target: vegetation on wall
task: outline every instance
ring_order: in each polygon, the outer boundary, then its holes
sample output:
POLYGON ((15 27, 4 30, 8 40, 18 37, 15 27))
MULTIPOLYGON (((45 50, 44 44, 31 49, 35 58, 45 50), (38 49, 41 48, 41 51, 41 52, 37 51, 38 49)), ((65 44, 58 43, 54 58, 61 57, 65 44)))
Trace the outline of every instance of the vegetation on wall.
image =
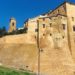
POLYGON ((16 29, 16 30, 11 32, 7 32, 5 27, 1 27, 3 28, 0 28, 0 37, 2 37, 8 35, 16 35, 20 34, 27 33, 27 28, 21 29, 20 30, 16 29))
POLYGON ((0 75, 36 75, 32 73, 27 71, 17 70, 7 68, 3 67, 0 66, 0 75))

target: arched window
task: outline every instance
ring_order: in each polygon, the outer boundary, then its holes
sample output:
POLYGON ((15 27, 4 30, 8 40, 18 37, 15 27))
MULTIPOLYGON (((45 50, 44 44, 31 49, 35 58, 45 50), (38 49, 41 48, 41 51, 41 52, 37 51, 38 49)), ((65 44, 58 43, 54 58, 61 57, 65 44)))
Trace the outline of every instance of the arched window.
POLYGON ((14 26, 15 25, 13 21, 12 26, 14 26))

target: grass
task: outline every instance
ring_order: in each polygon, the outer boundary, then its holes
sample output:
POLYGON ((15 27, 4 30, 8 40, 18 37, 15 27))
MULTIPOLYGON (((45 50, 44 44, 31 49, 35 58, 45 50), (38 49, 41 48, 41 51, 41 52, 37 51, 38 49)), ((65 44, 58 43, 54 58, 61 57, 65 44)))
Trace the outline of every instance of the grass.
POLYGON ((16 70, 14 69, 7 68, 0 66, 0 75, 34 75, 34 74, 27 71, 16 70))

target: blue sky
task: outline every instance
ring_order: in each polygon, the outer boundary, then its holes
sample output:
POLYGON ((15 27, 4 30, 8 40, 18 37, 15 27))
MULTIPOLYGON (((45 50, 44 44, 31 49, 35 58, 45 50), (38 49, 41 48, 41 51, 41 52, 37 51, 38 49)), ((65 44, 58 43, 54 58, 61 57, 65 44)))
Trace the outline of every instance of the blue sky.
MULTIPOLYGON (((38 15, 42 14, 51 10, 52 10, 65 1, 66 0, 0 0, 0 27, 5 26, 8 30, 9 24, 9 20, 12 16, 13 17, 17 20, 17 27, 22 27, 25 20, 28 18, 34 17, 38 15)), ((74 2, 75 4, 75 0, 68 0, 66 1, 74 2)))

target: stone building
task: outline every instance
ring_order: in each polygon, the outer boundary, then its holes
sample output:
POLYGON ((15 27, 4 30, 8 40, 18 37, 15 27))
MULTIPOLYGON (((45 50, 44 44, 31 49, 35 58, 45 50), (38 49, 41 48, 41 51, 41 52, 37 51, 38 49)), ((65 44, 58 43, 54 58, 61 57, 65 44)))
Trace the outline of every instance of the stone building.
MULTIPOLYGON (((64 25, 67 29, 67 35, 66 33, 67 36, 69 48, 74 59, 75 61, 75 55, 74 57, 75 53, 74 49, 75 51, 75 45, 74 47, 75 43, 75 4, 67 2, 64 3, 51 12, 46 15, 50 16, 48 17, 55 16, 58 14, 66 16, 67 24, 64 24, 64 25)), ((64 21, 65 21, 65 20, 64 19, 64 21)), ((62 22, 63 22, 63 21, 62 20, 62 22)), ((63 23, 62 24, 63 26, 63 23)))
POLYGON ((67 20, 66 16, 65 16, 58 14, 55 16, 47 17, 43 18, 39 18, 39 33, 40 37, 50 36, 48 37, 53 38, 55 39, 53 40, 58 40, 58 45, 59 43, 59 39, 60 41, 64 39, 67 40, 67 20), (61 39, 60 37, 61 35, 61 39), (59 37, 59 35, 60 35, 60 36, 59 37))
MULTIPOLYGON (((39 36, 39 43, 41 39, 42 39, 46 40, 44 39, 48 38, 48 41, 51 43, 50 48, 61 49, 67 45, 70 51, 70 55, 71 54, 74 61, 75 63, 75 4, 67 2, 65 2, 59 6, 54 10, 45 14, 44 13, 44 17, 36 17, 33 19, 27 21, 26 23, 27 25, 25 26, 28 26, 28 33, 32 34, 32 32, 34 36, 39 36), (36 33, 37 31, 37 35, 36 33)), ((42 72, 46 71, 42 69, 44 66, 43 64, 42 66, 43 61, 48 61, 44 59, 48 59, 49 58, 45 58, 41 56, 40 55, 41 59, 41 63, 40 61, 41 67, 41 72, 42 72)), ((45 45, 43 46, 40 46, 40 49, 44 49, 45 45)), ((44 51, 48 53, 50 52, 48 51, 44 51)), ((41 45, 41 43, 39 44, 41 45)), ((47 66, 48 68, 48 65, 47 66)))
POLYGON ((43 15, 46 15, 43 17, 39 17, 41 16, 33 18, 28 20, 26 23, 27 25, 25 26, 28 26, 28 33, 30 33, 36 35, 37 35, 36 32, 38 32, 39 29, 39 33, 40 37, 44 36, 48 33, 50 36, 54 36, 55 38, 54 33, 56 35, 57 34, 61 34, 61 37, 64 39, 68 39, 67 42, 68 40, 68 44, 72 55, 74 55, 75 53, 74 48, 75 50, 74 44, 75 46, 75 4, 67 2, 65 2, 59 6, 54 10, 43 15), (39 23, 39 27, 38 25, 39 23))
MULTIPOLYGON (((39 24, 38 21, 39 23, 39 18, 43 18, 47 16, 48 15, 43 15, 45 16, 41 15, 39 16, 38 16, 34 18, 28 19, 25 23, 24 28, 27 28, 28 29, 27 33, 34 36, 35 37, 37 37, 38 27, 37 23, 38 24, 39 24)), ((41 28, 41 25, 40 26, 41 28)))
MULTIPOLYGON (((2 63, 6 65, 11 66, 18 68, 23 68, 19 66, 23 66, 25 70, 26 69, 36 73, 40 72, 40 74, 38 75, 75 75, 75 42, 75 4, 72 4, 68 2, 65 2, 59 6, 54 10, 42 15, 29 19, 24 23, 24 28, 27 28, 27 33, 22 34, 18 35, 15 35, 7 36, 3 38, 1 38, 0 43, 1 41, 0 50, 0 61, 2 61, 2 63), (39 45, 38 47, 37 45, 37 41, 39 45), (40 54, 40 58, 39 56, 40 54), (35 39, 36 38, 38 39, 35 39)), ((16 30, 16 21, 13 17, 10 21, 9 33, 16 30)), ((22 29, 23 28, 19 28, 18 30, 22 29)))
POLYGON ((8 32, 12 32, 16 30, 16 22, 15 18, 11 18, 10 21, 9 28, 8 32))

